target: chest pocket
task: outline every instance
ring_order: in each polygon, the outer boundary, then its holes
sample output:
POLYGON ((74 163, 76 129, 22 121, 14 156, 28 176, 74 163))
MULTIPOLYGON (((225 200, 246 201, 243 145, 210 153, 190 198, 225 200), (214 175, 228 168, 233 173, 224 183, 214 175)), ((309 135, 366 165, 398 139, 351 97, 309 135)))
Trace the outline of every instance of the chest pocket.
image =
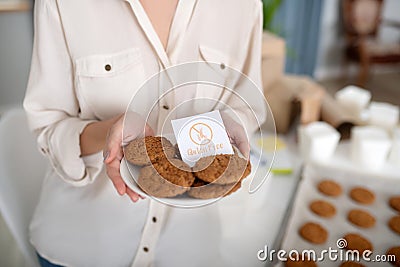
POLYGON ((241 74, 240 70, 242 69, 243 63, 229 56, 221 51, 209 47, 204 45, 199 45, 199 59, 207 64, 201 64, 199 68, 198 79, 200 81, 204 81, 207 83, 211 82, 213 85, 201 83, 197 85, 195 107, 196 112, 201 113, 207 112, 216 109, 223 108, 224 99, 228 99, 237 85, 241 74))
POLYGON ((140 52, 138 48, 133 48, 116 53, 104 55, 95 55, 82 58, 76 60, 75 68, 75 81, 77 89, 77 96, 80 102, 81 110, 83 116, 94 116, 100 119, 106 119, 121 113, 125 112, 131 98, 139 88, 144 81, 145 75, 140 52))

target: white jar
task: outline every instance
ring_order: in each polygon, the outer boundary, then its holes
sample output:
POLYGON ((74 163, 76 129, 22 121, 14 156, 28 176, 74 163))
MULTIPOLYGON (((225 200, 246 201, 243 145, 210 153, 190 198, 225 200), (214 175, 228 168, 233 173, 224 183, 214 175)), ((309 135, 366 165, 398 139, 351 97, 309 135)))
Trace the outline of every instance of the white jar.
POLYGON ((369 123, 371 125, 373 125, 385 128, 386 130, 391 131, 398 124, 399 120, 399 107, 388 103, 380 102, 372 102, 368 109, 369 123))
POLYGON ((368 91, 359 87, 351 85, 344 88, 336 92, 335 97, 340 106, 346 110, 351 116, 359 120, 363 119, 363 112, 367 107, 371 99, 371 93, 368 91))
POLYGON ((379 169, 386 162, 387 158, 391 145, 391 140, 386 130, 380 127, 374 126, 360 126, 358 127, 354 127, 351 132, 351 155, 353 162, 362 166, 369 169, 379 169))
POLYGON ((323 122, 314 122, 304 126, 300 126, 298 133, 299 135, 299 144, 300 152, 304 160, 311 161, 325 161, 329 159, 334 153, 340 139, 340 135, 339 132, 327 123, 323 122))

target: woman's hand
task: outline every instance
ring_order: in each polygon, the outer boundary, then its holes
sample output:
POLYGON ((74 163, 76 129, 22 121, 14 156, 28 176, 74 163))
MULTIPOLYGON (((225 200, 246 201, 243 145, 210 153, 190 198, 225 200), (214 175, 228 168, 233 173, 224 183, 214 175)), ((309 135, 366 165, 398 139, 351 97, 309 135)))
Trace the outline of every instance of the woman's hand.
POLYGON ((243 155, 244 156, 249 160, 250 148, 248 137, 245 130, 243 126, 238 123, 228 115, 221 112, 221 116, 223 120, 227 134, 228 134, 231 144, 235 145, 243 155))
POLYGON ((132 122, 124 127, 124 116, 121 115, 119 119, 113 124, 108 133, 106 140, 106 144, 103 153, 107 173, 118 193, 121 195, 127 194, 133 202, 137 202, 141 196, 129 188, 122 179, 120 172, 120 163, 123 157, 123 151, 122 146, 127 143, 136 138, 145 136, 154 135, 154 132, 151 128, 142 118, 138 113, 130 113, 126 115, 127 121, 132 122))

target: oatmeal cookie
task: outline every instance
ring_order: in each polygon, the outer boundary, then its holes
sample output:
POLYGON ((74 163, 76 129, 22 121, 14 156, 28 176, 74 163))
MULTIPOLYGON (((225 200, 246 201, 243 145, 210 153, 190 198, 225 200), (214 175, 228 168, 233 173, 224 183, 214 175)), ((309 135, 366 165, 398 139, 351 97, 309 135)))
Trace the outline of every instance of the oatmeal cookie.
POLYGON ((391 248, 387 251, 386 255, 393 255, 395 256, 395 260, 394 261, 390 261, 390 262, 393 266, 400 267, 400 247, 393 247, 391 248))
POLYGON ((373 216, 368 212, 363 210, 357 209, 352 209, 348 214, 348 220, 355 225, 356 225, 363 228, 369 228, 374 226, 376 222, 376 220, 374 216, 373 216))
POLYGON ((395 233, 400 234, 400 216, 395 216, 393 217, 389 220, 388 225, 392 231, 397 232, 395 233))
POLYGON ((317 187, 320 192, 328 196, 335 197, 337 197, 341 195, 342 193, 342 187, 336 182, 332 180, 324 180, 320 182, 317 187))
POLYGON ((328 233, 327 230, 320 225, 316 223, 310 222, 308 222, 301 227, 299 231, 300 235, 306 240, 312 243, 317 244, 321 244, 325 243, 328 237, 328 233))
POLYGON ((326 201, 322 200, 315 200, 317 201, 313 201, 310 205, 310 210, 314 213, 322 217, 330 218, 334 216, 336 213, 336 209, 334 205, 326 201))
POLYGON ((389 201, 389 205, 395 210, 398 212, 400 212, 400 196, 393 196, 395 197, 391 197, 389 201))
POLYGON ((135 139, 127 145, 124 149, 124 154, 127 160, 134 165, 143 166, 153 163, 162 158, 173 158, 175 155, 175 148, 168 139, 164 137, 160 137, 148 136, 149 137, 135 139))
POLYGON ((173 197, 185 193, 193 183, 195 179, 190 167, 182 161, 178 159, 168 159, 164 158, 149 166, 142 168, 138 180, 138 184, 146 193, 155 197, 173 197))
POLYGON ((362 253, 367 250, 373 251, 373 246, 370 241, 358 234, 352 233, 348 233, 350 234, 346 234, 343 238, 347 241, 347 245, 346 249, 349 250, 356 250, 362 253))
POLYGON ((355 201, 361 204, 367 205, 372 204, 375 200, 375 194, 369 190, 365 188, 359 187, 354 187, 350 192, 350 197, 355 201))
POLYGON ((241 186, 241 181, 240 181, 235 184, 231 184, 223 185, 211 183, 207 183, 197 178, 188 192, 188 195, 194 198, 201 199, 208 199, 217 198, 229 195, 237 191, 241 186))
POLYGON ((248 176, 251 171, 251 167, 250 162, 242 158, 236 154, 233 155, 221 154, 220 155, 203 157, 197 162, 193 168, 196 177, 205 182, 209 183, 222 184, 220 185, 234 184, 243 178, 248 176))

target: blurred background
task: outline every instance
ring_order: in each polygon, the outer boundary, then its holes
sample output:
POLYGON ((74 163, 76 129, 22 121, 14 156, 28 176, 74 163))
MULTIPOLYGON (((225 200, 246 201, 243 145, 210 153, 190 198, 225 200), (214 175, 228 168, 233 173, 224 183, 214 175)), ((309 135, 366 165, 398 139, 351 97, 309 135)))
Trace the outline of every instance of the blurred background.
MULTIPOLYGON (((400 106, 400 0, 264 0, 264 9, 263 64, 264 93, 276 118, 278 132, 285 133, 289 131, 296 116, 304 123, 320 119, 326 102, 330 103, 330 110, 326 111, 332 115, 338 106, 334 98, 335 92, 349 85, 356 85, 370 92, 374 101, 385 102, 400 106)), ((33 37, 33 1, 9 0, 0 0, 0 115, 12 108, 21 107, 29 74, 33 37)), ((4 222, 0 216, 0 266, 23 266, 23 261, 4 222)), ((341 119, 333 118, 332 123, 336 128, 342 123, 341 119)))

